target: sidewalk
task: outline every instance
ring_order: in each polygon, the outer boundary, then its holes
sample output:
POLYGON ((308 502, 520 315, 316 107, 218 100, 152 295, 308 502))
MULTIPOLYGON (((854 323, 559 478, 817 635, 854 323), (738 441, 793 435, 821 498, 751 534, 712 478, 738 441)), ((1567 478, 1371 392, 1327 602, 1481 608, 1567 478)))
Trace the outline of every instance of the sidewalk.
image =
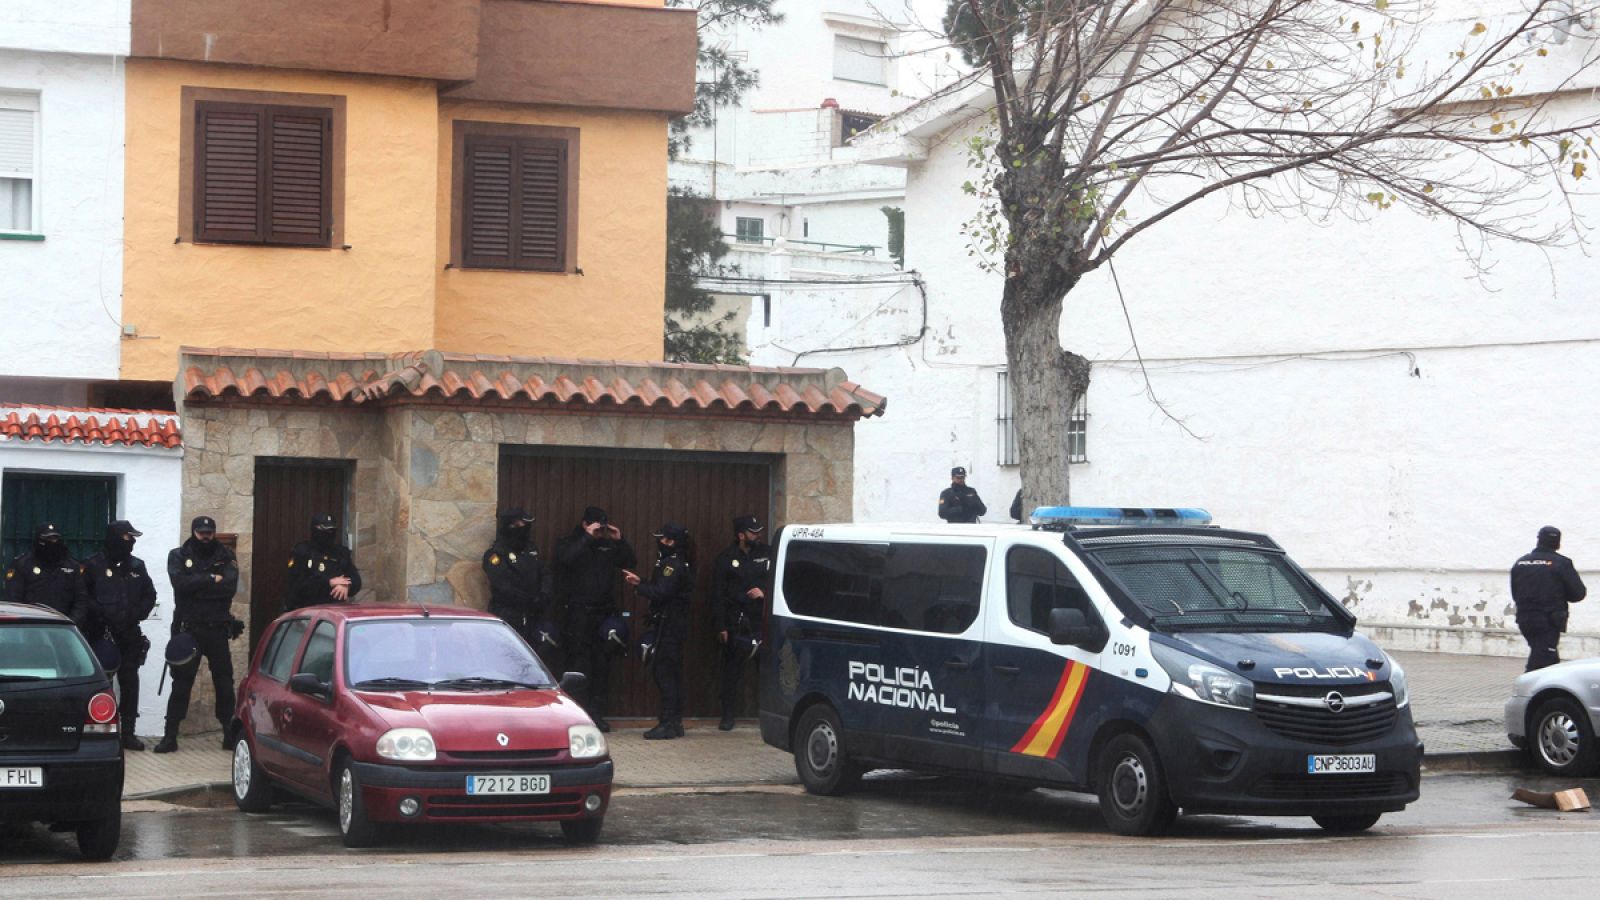
MULTIPOLYGON (((1523 660, 1407 651, 1394 653, 1407 674, 1418 732, 1426 747, 1426 766, 1430 771, 1512 767, 1518 763, 1503 731, 1502 708, 1514 678, 1522 672, 1523 660)), ((797 782, 792 757, 762 743, 753 720, 744 720, 734 732, 717 731, 714 719, 690 722, 685 738, 668 741, 643 741, 643 728, 618 728, 608 736, 616 766, 616 786, 624 788, 724 786, 758 784, 791 784, 797 782)), ((218 733, 183 737, 179 752, 158 756, 148 752, 127 754, 125 798, 157 797, 212 785, 226 785, 230 778, 231 756, 220 748, 218 733)))

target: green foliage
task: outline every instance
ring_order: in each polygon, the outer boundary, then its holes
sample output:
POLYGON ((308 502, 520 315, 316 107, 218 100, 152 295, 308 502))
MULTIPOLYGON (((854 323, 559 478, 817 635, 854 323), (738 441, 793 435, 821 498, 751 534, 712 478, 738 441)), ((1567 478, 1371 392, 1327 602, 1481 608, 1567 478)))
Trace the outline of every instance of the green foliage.
POLYGON ((884 206, 879 209, 886 217, 888 221, 888 235, 887 242, 889 253, 899 267, 904 268, 905 256, 905 216, 903 208, 884 206))
POLYGON ((715 215, 714 203, 683 189, 671 188, 668 195, 667 272, 665 303, 665 357, 668 361, 742 364, 743 338, 726 330, 735 316, 732 312, 713 318, 708 317, 716 304, 712 294, 698 286, 701 277, 734 274, 737 269, 722 262, 730 248, 722 236, 715 215))
POLYGON ((718 109, 739 104, 743 95, 759 83, 758 72, 747 67, 745 61, 729 54, 725 48, 706 41, 707 29, 742 24, 759 27, 781 23, 783 15, 773 10, 777 0, 667 0, 668 7, 696 9, 698 17, 699 44, 697 51, 697 78, 694 110, 688 116, 671 121, 669 137, 669 157, 675 159, 688 147, 688 128, 711 126, 718 109))

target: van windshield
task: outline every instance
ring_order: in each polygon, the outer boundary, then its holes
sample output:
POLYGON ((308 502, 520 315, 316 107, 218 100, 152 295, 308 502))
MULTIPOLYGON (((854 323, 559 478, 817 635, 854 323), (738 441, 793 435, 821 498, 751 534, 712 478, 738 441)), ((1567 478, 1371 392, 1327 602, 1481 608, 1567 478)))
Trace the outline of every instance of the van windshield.
POLYGON ((1161 631, 1221 630, 1261 631, 1323 629, 1341 629, 1346 625, 1316 590, 1278 554, 1231 547, 1165 545, 1109 548, 1093 552, 1161 631))

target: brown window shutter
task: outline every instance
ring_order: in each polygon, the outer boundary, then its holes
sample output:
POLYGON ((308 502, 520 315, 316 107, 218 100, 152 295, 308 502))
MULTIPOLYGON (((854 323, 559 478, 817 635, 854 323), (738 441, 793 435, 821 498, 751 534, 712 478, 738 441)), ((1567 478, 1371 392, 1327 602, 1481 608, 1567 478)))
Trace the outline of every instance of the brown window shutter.
POLYGON ((257 242, 264 240, 265 230, 262 190, 265 182, 264 153, 265 116, 263 108, 231 104, 202 104, 197 107, 196 200, 196 239, 204 241, 257 242))
POLYGON ((465 165, 462 210, 462 262, 466 267, 515 268, 514 249, 514 172, 515 142, 506 138, 486 136, 467 136, 464 147, 465 165))
POLYGON ((566 162, 567 146, 564 141, 529 139, 518 142, 519 192, 516 267, 522 269, 561 271, 565 269, 566 191, 566 162))
POLYGON ((326 246, 331 236, 331 109, 281 109, 268 107, 267 112, 270 138, 267 189, 266 241, 275 244, 326 246))

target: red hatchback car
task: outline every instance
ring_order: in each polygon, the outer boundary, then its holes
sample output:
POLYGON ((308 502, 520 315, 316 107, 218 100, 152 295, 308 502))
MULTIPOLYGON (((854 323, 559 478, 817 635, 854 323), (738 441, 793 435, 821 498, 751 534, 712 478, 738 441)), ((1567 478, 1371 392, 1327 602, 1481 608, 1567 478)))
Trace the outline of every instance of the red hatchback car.
POLYGON ((374 844, 381 826, 392 823, 558 821, 568 842, 585 843, 598 839, 609 801, 614 772, 605 737, 566 691, 580 688, 583 676, 570 673, 559 686, 543 663, 510 626, 490 614, 462 608, 438 609, 413 606, 321 606, 285 613, 269 627, 238 690, 237 713, 229 732, 234 747, 232 779, 237 806, 250 813, 267 810, 277 788, 335 808, 346 847, 374 844))

